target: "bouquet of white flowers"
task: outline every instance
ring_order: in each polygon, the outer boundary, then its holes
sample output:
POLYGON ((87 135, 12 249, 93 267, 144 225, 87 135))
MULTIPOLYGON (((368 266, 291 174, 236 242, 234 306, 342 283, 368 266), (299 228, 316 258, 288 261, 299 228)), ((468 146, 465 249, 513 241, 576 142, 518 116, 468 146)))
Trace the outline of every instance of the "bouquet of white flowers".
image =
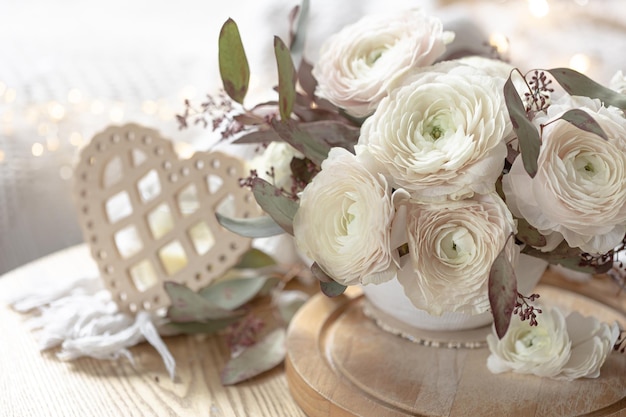
MULTIPOLYGON (((220 70, 226 94, 242 106, 219 124, 235 143, 280 146, 283 159, 273 165, 288 166, 287 180, 271 166, 240 181, 251 189, 267 216, 241 220, 217 214, 222 226, 248 237, 265 237, 286 232, 293 235, 296 247, 313 262, 311 268, 327 296, 340 295, 348 285, 375 285, 397 278, 413 305, 435 316, 451 311, 472 314, 493 313, 496 336, 489 343, 498 359, 489 360, 495 372, 510 369, 531 372, 530 367, 512 365, 500 343, 513 319, 531 326, 542 320, 532 302, 538 296, 519 293, 513 271, 520 252, 584 272, 604 273, 613 267, 616 254, 623 250, 626 229, 626 97, 617 90, 624 77, 616 76, 613 91, 570 69, 533 70, 525 74, 502 60, 476 56, 442 60, 455 34, 444 30, 439 20, 416 9, 363 18, 328 39, 315 66, 302 57, 303 32, 294 17, 290 43, 274 38, 278 72, 278 101, 244 107, 249 78, 248 64, 235 21, 227 20, 220 35, 220 70)), ((565 349, 549 376, 567 377, 594 376, 618 337, 619 329, 594 321, 585 327, 596 346, 593 365, 567 365, 571 352, 565 349)), ((559 328, 562 344, 571 346, 561 315, 550 313, 545 327, 559 328)), ((191 119, 202 120, 206 113, 193 113, 190 105, 179 119, 184 126, 191 119)), ((502 343, 516 344, 513 330, 502 343)))

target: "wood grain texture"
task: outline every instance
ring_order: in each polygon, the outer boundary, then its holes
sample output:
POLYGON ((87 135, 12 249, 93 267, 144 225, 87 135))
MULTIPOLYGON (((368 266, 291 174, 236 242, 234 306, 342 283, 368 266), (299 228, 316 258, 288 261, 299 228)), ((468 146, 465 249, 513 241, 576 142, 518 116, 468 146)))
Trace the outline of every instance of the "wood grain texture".
MULTIPOLYGON (((359 292, 353 291, 335 299, 316 296, 295 317, 289 330, 286 372, 291 391, 296 401, 309 416, 360 416, 395 417, 411 415, 424 416, 513 416, 528 417, 551 416, 626 416, 626 355, 612 353, 603 367, 601 378, 569 382, 555 381, 528 375, 507 374, 493 375, 486 368, 488 349, 454 349, 423 346, 383 331, 363 313, 363 298, 359 292)), ((626 323, 626 300, 616 297, 616 288, 604 278, 587 285, 565 282, 566 289, 554 287, 562 280, 548 272, 542 285, 538 289, 545 303, 575 309, 584 314, 593 314, 604 320, 618 320, 623 327, 626 323), (574 290, 584 290, 583 296, 574 290), (603 300, 610 295, 609 302, 603 300)))
MULTIPOLYGON (((228 350, 220 338, 181 336, 167 338, 166 343, 177 362, 177 378, 171 381, 158 354, 146 343, 132 349, 134 365, 124 358, 114 361, 101 361, 93 359, 81 359, 71 362, 63 362, 57 359, 53 352, 39 352, 35 335, 28 330, 24 317, 2 304, 0 308, 0 417, 80 416, 204 416, 217 417, 282 416, 305 417, 290 395, 283 369, 279 368, 261 376, 233 387, 222 387, 218 374, 228 359, 228 350)), ((95 267, 85 246, 80 246, 56 254, 13 271, 0 278, 0 295, 27 283, 33 276, 47 271, 81 273, 95 267)))

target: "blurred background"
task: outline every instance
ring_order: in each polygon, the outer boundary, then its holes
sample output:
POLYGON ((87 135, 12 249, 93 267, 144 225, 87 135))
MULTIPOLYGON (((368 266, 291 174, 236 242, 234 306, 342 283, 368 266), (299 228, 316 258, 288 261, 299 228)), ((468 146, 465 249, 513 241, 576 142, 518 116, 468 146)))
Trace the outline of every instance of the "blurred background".
MULTIPOLYGON (((174 142, 181 157, 190 156, 194 150, 209 148, 211 138, 208 132, 198 127, 180 131, 174 115, 183 111, 185 98, 199 103, 206 93, 217 93, 220 87, 217 59, 217 40, 221 25, 229 16, 238 23, 253 75, 247 104, 272 94, 271 87, 276 83, 272 49, 273 35, 287 39, 289 10, 300 2, 296 0, 232 0, 225 2, 198 0, 161 1, 157 0, 110 0, 106 2, 85 0, 3 0, 0 30, 0 274, 39 257, 83 241, 72 199, 72 167, 79 151, 93 135, 109 125, 136 122, 159 130, 174 142)), ((467 28, 469 23, 479 29, 458 40, 472 42, 476 36, 483 37, 513 64, 524 70, 567 66, 583 72, 606 85, 617 70, 626 70, 626 2, 622 0, 343 0, 310 0, 311 6, 306 56, 314 62, 322 41, 338 29, 366 14, 393 8, 420 7, 440 18, 451 28, 467 28)))

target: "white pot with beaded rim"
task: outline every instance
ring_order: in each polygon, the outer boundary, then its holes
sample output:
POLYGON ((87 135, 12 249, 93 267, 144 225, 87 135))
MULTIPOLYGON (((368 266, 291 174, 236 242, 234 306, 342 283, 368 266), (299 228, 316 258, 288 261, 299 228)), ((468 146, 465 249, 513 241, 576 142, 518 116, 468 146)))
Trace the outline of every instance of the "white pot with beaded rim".
MULTIPOLYGON (((454 331, 475 329, 489 325, 494 321, 491 312, 480 313, 475 315, 455 312, 446 312, 439 316, 432 315, 414 306, 406 295, 402 286, 396 278, 384 283, 376 285, 366 285, 362 287, 366 300, 383 313, 415 329, 433 331, 454 331)), ((518 262, 515 268, 515 272, 517 279, 518 290, 521 294, 529 295, 540 280, 548 265, 546 261, 520 253, 518 262)), ((399 273, 413 273, 407 268, 399 271, 399 273)))

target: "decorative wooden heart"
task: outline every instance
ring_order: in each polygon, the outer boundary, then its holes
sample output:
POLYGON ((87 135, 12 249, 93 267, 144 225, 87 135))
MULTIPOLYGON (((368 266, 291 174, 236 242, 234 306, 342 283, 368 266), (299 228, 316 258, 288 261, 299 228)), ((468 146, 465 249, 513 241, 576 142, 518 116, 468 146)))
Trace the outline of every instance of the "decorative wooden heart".
POLYGON ((101 272, 101 277, 122 310, 134 312, 140 309, 152 311, 169 305, 169 300, 162 285, 163 281, 175 281, 196 290, 207 285, 237 263, 238 259, 251 245, 250 239, 231 233, 218 224, 215 218, 215 211, 234 217, 251 217, 260 213, 252 193, 238 186, 238 179, 245 176, 243 162, 221 153, 197 152, 189 160, 179 160, 170 141, 163 138, 156 131, 132 124, 119 127, 114 126, 95 136, 87 147, 82 150, 75 172, 74 192, 84 237, 101 272))

